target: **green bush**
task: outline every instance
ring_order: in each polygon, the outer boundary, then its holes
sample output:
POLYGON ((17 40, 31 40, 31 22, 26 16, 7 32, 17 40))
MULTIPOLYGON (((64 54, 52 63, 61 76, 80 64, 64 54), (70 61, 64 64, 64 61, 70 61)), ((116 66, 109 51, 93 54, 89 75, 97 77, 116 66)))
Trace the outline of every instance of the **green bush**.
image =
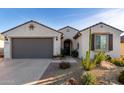
POLYGON ((124 71, 122 71, 118 79, 119 82, 123 84, 124 84, 124 71))
POLYGON ((124 65, 124 60, 123 60, 120 58, 115 58, 111 59, 111 62, 117 66, 119 66, 123 67, 124 65))
POLYGON ((78 51, 76 50, 72 50, 71 52, 71 56, 74 57, 78 57, 78 51))
POLYGON ((65 50, 63 49, 61 49, 61 57, 65 57, 65 50))
POLYGON ((105 61, 105 60, 109 59, 109 56, 106 56, 104 52, 101 52, 97 53, 94 57, 94 61, 96 64, 100 64, 101 61, 105 61))
POLYGON ((84 69, 88 71, 96 67, 96 63, 90 60, 90 55, 88 50, 86 53, 86 59, 83 59, 82 61, 82 65, 84 69))
POLYGON ((63 62, 59 63, 59 68, 64 69, 70 68, 70 66, 71 66, 69 62, 63 62))
POLYGON ((90 73, 86 73, 85 75, 81 76, 81 78, 82 84, 87 85, 92 85, 96 84, 96 76, 94 76, 94 75, 90 73))
POLYGON ((109 61, 110 62, 112 58, 111 57, 110 55, 106 55, 106 61, 109 61))

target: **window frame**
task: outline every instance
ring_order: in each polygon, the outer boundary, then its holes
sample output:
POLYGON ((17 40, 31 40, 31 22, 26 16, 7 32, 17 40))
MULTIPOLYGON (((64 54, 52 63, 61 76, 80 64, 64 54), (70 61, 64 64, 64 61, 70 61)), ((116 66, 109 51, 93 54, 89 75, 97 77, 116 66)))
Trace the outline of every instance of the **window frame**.
MULTIPOLYGON (((107 52, 109 49, 109 35, 107 34, 95 34, 94 37, 94 50, 97 51, 103 51, 107 52), (107 40, 106 49, 96 49, 96 36, 101 36, 99 37, 104 36, 106 36, 106 42, 107 40)), ((101 43, 101 40, 100 41, 101 43)), ((101 44, 100 45, 101 47, 101 44)))

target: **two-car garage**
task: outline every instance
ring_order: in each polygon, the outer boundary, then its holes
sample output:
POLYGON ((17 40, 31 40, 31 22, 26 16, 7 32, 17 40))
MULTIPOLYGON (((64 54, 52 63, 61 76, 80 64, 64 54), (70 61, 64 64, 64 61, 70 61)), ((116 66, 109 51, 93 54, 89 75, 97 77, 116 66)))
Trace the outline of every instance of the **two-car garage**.
POLYGON ((13 38, 12 41, 12 58, 51 58, 53 55, 53 39, 51 38, 13 38))
POLYGON ((61 47, 61 39, 62 33, 55 30, 49 27, 32 20, 25 23, 13 28, 2 33, 3 34, 5 38, 4 45, 4 57, 7 58, 23 59, 38 58, 52 58, 54 56, 60 55, 61 47))

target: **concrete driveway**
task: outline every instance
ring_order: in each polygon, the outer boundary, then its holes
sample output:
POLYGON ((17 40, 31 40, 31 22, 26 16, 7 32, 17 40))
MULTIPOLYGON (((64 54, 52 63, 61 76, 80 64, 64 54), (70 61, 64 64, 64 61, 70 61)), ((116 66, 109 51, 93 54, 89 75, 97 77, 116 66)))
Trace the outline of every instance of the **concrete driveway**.
POLYGON ((0 85, 13 85, 13 84, 15 85, 28 83, 36 80, 39 80, 46 69, 50 63, 51 61, 52 63, 52 59, 19 59, 7 60, 7 59, 3 61, 5 62, 0 63, 0 85))

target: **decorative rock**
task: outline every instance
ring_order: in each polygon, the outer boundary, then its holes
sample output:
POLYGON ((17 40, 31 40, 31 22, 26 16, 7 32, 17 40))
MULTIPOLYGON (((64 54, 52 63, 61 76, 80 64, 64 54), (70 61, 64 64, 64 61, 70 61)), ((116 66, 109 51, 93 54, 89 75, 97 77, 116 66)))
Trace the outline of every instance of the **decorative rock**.
POLYGON ((98 83, 98 84, 103 85, 110 85, 108 81, 102 80, 101 79, 98 83))
POLYGON ((100 64, 100 67, 103 69, 107 70, 116 69, 116 66, 115 65, 111 63, 106 61, 102 61, 100 64))
POLYGON ((65 82, 65 85, 79 85, 79 83, 76 79, 72 77, 73 78, 71 78, 65 82))
POLYGON ((110 85, 119 85, 113 82, 110 82, 110 85))

